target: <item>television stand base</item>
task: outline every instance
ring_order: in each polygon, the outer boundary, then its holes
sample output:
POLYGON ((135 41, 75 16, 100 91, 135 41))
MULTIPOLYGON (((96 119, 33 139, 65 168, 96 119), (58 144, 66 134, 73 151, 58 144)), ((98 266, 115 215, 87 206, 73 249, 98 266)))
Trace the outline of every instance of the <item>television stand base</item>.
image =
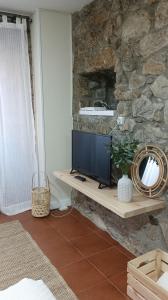
POLYGON ((98 189, 103 189, 109 187, 107 185, 100 183, 98 187, 98 189))
POLYGON ((70 173, 71 175, 77 173, 79 173, 75 170, 71 169, 70 173))

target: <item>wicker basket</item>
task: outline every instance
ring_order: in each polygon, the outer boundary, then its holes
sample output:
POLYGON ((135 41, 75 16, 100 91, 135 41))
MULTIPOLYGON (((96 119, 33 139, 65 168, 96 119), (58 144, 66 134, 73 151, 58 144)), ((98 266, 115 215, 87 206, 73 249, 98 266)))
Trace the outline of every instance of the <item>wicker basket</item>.
MULTIPOLYGON (((49 215, 50 211, 50 191, 49 186, 48 177, 46 177, 46 186, 36 186, 32 188, 32 215, 35 217, 44 217, 49 215)), ((34 178, 36 177, 33 177, 33 185, 34 183, 34 178)))

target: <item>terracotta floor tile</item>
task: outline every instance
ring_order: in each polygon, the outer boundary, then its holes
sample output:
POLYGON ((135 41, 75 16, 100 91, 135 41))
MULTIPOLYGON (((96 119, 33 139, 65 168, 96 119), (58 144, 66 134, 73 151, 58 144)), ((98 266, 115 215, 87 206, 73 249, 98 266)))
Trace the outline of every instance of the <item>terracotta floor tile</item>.
POLYGON ((48 233, 47 230, 45 231, 41 234, 33 233, 31 234, 34 239, 35 239, 39 246, 42 250, 46 250, 50 248, 54 248, 66 245, 67 243, 67 241, 61 236, 57 233, 55 231, 53 228, 49 228, 48 233))
POLYGON ((85 256, 90 256, 94 254, 95 253, 97 253, 111 247, 111 244, 107 242, 103 239, 94 233, 92 233, 88 235, 74 240, 72 241, 72 245, 79 249, 81 253, 85 256))
POLYGON ((97 235, 98 235, 104 239, 109 243, 112 245, 118 245, 118 242, 113 239, 108 233, 102 230, 97 228, 97 230, 95 231, 97 235))
POLYGON ((127 266, 127 263, 129 259, 122 253, 119 251, 118 251, 117 247, 113 247, 113 248, 105 250, 106 251, 100 252, 100 253, 88 258, 89 261, 108 277, 114 275, 116 275, 125 270, 126 270, 127 266))
POLYGON ((51 245, 48 247, 43 247, 42 249, 43 251, 51 261, 58 269, 82 260, 83 258, 83 256, 67 242, 63 243, 65 244, 54 246, 56 245, 51 245))
POLYGON ((125 271, 123 272, 113 276, 110 276, 109 279, 112 283, 113 284, 122 292, 125 294, 127 294, 127 272, 125 271))
POLYGON ((135 258, 135 255, 128 251, 128 250, 118 243, 117 248, 125 255, 130 259, 128 260, 131 260, 135 258))
POLYGON ((102 280, 104 280, 104 277, 92 266, 85 260, 83 260, 79 262, 67 267, 59 269, 62 275, 66 281, 76 294, 77 293, 86 290, 92 287, 102 280))
POLYGON ((125 300, 127 299, 126 296, 122 295, 119 291, 107 281, 103 280, 105 281, 101 282, 95 286, 85 291, 80 293, 77 295, 79 299, 80 300, 125 300))
POLYGON ((78 237, 82 236, 87 235, 92 232, 89 228, 70 215, 69 215, 66 217, 61 218, 55 222, 53 222, 52 221, 51 226, 55 229, 61 234, 68 240, 71 240, 78 237))
POLYGON ((20 221, 25 229, 31 234, 36 235, 41 235, 45 233, 47 234, 49 232, 51 227, 47 224, 45 220, 41 219, 41 220, 36 219, 32 219, 32 220, 25 221, 25 222, 22 220, 20 221))

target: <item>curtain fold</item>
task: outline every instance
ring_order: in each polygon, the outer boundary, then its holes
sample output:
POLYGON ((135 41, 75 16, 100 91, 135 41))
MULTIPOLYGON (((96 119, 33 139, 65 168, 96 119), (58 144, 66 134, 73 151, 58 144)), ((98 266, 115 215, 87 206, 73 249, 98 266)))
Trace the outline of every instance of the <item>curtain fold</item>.
POLYGON ((34 122, 32 106, 31 86, 27 34, 25 24, 1 22, 0 25, 0 210, 4 213, 10 215, 24 211, 31 208, 31 198, 32 176, 34 172, 37 172, 37 166, 35 148, 35 137, 34 122))

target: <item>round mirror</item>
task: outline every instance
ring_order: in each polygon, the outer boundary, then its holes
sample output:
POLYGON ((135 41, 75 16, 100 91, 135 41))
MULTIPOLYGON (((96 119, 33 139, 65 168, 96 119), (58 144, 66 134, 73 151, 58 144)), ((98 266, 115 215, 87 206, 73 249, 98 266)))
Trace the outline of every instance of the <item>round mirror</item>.
POLYGON ((139 176, 141 183, 145 186, 150 187, 154 186, 158 182, 160 174, 160 168, 159 163, 155 157, 151 155, 147 155, 149 156, 144 157, 141 162, 139 166, 139 176))
POLYGON ((160 148, 150 145, 149 145, 137 152, 134 158, 134 159, 131 171, 132 175, 132 179, 135 187, 140 193, 145 195, 145 196, 153 198, 158 196, 162 193, 166 186, 168 181, 168 160, 166 155, 160 148))

